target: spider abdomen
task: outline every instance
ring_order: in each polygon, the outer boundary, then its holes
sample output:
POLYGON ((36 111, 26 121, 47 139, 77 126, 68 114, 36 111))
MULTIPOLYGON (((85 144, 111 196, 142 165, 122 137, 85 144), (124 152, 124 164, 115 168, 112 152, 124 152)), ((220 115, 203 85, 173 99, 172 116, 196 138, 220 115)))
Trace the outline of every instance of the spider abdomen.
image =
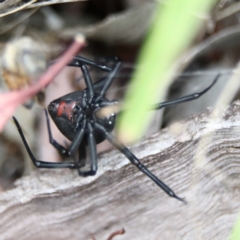
MULTIPOLYGON (((114 129, 116 116, 114 113, 109 116, 101 117, 97 117, 96 113, 100 108, 101 102, 111 102, 105 98, 99 98, 99 94, 97 93, 94 94, 91 104, 88 104, 88 97, 85 90, 80 92, 74 92, 63 96, 53 101, 49 104, 48 109, 50 115, 52 119, 62 134, 72 141, 78 132, 83 127, 84 121, 91 124, 96 143, 99 143, 105 140, 105 134, 95 127, 94 124, 98 123, 105 127, 106 131, 110 132, 114 129)), ((87 138, 89 134, 88 130, 86 129, 84 134, 83 141, 87 143, 87 138)))

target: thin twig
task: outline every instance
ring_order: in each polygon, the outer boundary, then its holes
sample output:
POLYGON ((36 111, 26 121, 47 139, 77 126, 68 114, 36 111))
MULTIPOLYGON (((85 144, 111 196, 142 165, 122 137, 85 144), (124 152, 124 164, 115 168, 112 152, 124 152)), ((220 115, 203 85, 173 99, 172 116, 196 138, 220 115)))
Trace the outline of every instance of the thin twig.
POLYGON ((68 64, 73 56, 83 47, 85 43, 85 38, 80 34, 75 37, 75 40, 66 52, 51 66, 49 68, 39 79, 35 84, 31 86, 27 89, 5 93, 0 94, 0 100, 1 98, 0 105, 1 116, 0 121, 0 130, 1 132, 3 128, 8 119, 9 119, 14 112, 17 107, 24 102, 30 97, 34 95, 50 83, 63 67, 68 64))

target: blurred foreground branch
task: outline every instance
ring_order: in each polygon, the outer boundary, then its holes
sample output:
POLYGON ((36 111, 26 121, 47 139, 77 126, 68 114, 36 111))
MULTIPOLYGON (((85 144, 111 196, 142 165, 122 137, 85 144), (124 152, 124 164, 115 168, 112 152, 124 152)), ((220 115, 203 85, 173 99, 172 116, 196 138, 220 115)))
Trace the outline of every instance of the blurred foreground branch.
POLYGON ((231 231, 239 212, 240 202, 240 102, 234 102, 222 115, 222 119, 215 119, 210 128, 205 128, 211 111, 209 110, 187 121, 175 124, 171 127, 142 140, 139 144, 134 145, 130 148, 141 160, 147 166, 179 195, 188 201, 187 205, 170 198, 159 189, 145 176, 131 165, 127 159, 115 150, 100 156, 98 176, 86 178, 78 177, 76 172, 69 170, 38 170, 31 175, 18 181, 16 188, 0 194, 0 225, 1 239, 73 239, 90 239, 93 235, 97 240, 105 239, 114 231, 122 228, 126 229, 126 234, 116 237, 116 239, 197 239, 227 239, 230 235, 231 231), (199 165, 194 160, 194 155, 200 139, 213 133, 212 141, 204 150, 207 156, 199 165))

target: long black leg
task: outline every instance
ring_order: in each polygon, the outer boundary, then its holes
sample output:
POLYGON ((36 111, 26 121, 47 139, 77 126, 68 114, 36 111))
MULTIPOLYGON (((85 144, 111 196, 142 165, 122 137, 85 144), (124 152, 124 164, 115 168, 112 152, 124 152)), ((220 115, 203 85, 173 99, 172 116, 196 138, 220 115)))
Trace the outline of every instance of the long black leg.
POLYGON ((36 159, 31 150, 27 142, 20 126, 16 118, 14 116, 13 119, 15 123, 21 137, 27 151, 34 165, 38 168, 66 168, 77 169, 80 167, 78 162, 47 162, 39 160, 36 159))
MULTIPOLYGON (((202 91, 201 92, 192 94, 175 99, 171 101, 163 102, 155 104, 152 106, 151 106, 150 110, 159 110, 162 108, 189 101, 195 100, 199 98, 213 87, 221 75, 222 74, 218 74, 212 83, 207 88, 202 91)), ((119 104, 119 102, 117 101, 105 102, 107 101, 102 101, 100 105, 101 108, 108 107, 106 106, 111 106, 119 104)), ((119 107, 118 112, 120 111, 121 107, 119 107)))
POLYGON ((81 143, 78 150, 79 152, 78 158, 79 168, 81 168, 85 166, 86 164, 86 156, 87 158, 86 153, 86 144, 83 142, 81 142, 81 143))
POLYGON ((105 83, 102 88, 100 92, 100 97, 106 96, 105 95, 106 91, 108 90, 115 77, 116 74, 120 67, 121 63, 122 62, 118 61, 113 69, 110 73, 106 78, 105 83))
POLYGON ((99 68, 104 71, 109 72, 113 71, 111 70, 113 69, 103 64, 99 64, 95 62, 85 58, 79 56, 75 56, 75 58, 74 56, 72 62, 67 65, 70 66, 78 67, 80 66, 79 63, 80 61, 83 65, 84 64, 95 67, 99 68))
MULTIPOLYGON (((74 57, 72 61, 68 66, 81 67, 82 69, 81 65, 85 65, 84 64, 99 68, 102 70, 110 73, 109 75, 103 78, 93 85, 94 90, 99 89, 101 86, 102 88, 100 92, 100 98, 104 96, 106 92, 109 88, 119 68, 121 64, 121 63, 118 59, 114 68, 113 69, 105 65, 99 64, 95 62, 88 59, 86 59, 82 57, 77 56, 75 57, 74 57)), ((87 85, 87 82, 85 78, 86 83, 87 85)), ((86 69, 82 70, 83 71, 86 69)), ((84 76, 84 71, 83 74, 84 76)), ((89 73, 87 73, 88 74, 89 76, 89 73)), ((88 72, 88 70, 86 71, 88 72)))
POLYGON ((116 100, 108 101, 104 101, 104 100, 100 103, 99 107, 100 105, 100 108, 102 108, 115 105, 119 105, 122 103, 120 101, 116 100))
MULTIPOLYGON (((52 134, 51 128, 50 125, 49 117, 46 109, 44 109, 45 113, 47 126, 49 139, 50 144, 51 144, 58 150, 61 155, 69 156, 68 155, 68 150, 61 145, 53 139, 52 134)), ((14 120, 16 124, 15 117, 14 119, 14 120)))
POLYGON ((84 65, 80 65, 83 75, 87 88, 88 96, 88 104, 91 104, 94 94, 93 86, 91 78, 89 74, 89 72, 86 66, 84 65))
POLYGON ((89 123, 87 124, 88 132, 88 143, 90 155, 91 167, 92 168, 88 171, 81 171, 79 168, 78 171, 80 176, 85 176, 83 177, 95 175, 97 171, 98 166, 97 161, 97 155, 96 144, 95 139, 93 133, 93 129, 91 123, 89 123))
POLYGON ((78 123, 82 122, 82 121, 84 117, 84 115, 85 114, 81 113, 77 116, 75 123, 76 121, 74 128, 74 132, 77 132, 77 128, 78 129, 80 124, 78 123))
POLYGON ((88 93, 88 104, 91 104, 94 94, 93 87, 92 79, 91 78, 88 70, 86 66, 84 65, 80 65, 83 75, 87 88, 86 89, 88 93))
POLYGON ((158 110, 164 107, 166 107, 181 103, 190 101, 198 99, 200 97, 213 87, 219 78, 221 74, 218 74, 214 80, 211 84, 211 85, 207 87, 207 88, 202 91, 198 93, 194 93, 189 95, 178 98, 174 100, 160 103, 155 104, 150 108, 153 110, 158 110))
POLYGON ((154 182, 165 192, 171 197, 173 197, 185 203, 187 202, 183 199, 179 197, 165 184, 147 169, 132 152, 125 146, 119 142, 117 140, 111 133, 107 132, 105 128, 99 124, 97 123, 96 122, 95 126, 104 133, 109 142, 114 146, 128 158, 133 165, 134 165, 141 171, 146 175, 154 182))
MULTIPOLYGON (((105 76, 103 77, 99 80, 94 83, 93 82, 93 87, 94 91, 99 91, 104 85, 106 81, 108 76, 105 76)), ((83 77, 84 76, 80 77, 83 78, 83 77)), ((89 69, 88 72, 90 71, 89 69)))
POLYGON ((95 91, 97 91, 101 89, 104 85, 107 79, 107 76, 106 76, 102 78, 93 84, 93 87, 95 91))
POLYGON ((80 129, 78 133, 76 133, 76 137, 73 139, 72 143, 69 148, 69 150, 65 148, 56 141, 53 139, 50 124, 49 117, 46 109, 45 108, 45 113, 47 125, 49 138, 49 142, 60 152, 60 154, 67 156, 71 156, 74 152, 75 153, 79 146, 83 138, 85 132, 85 128, 86 122, 87 121, 83 120, 83 125, 81 129, 80 129))
MULTIPOLYGON (((104 61, 101 60, 101 58, 94 61, 97 62, 94 66, 91 65, 88 69, 88 71, 89 73, 96 68, 96 65, 98 65, 103 66, 103 64, 106 64, 111 62, 116 63, 116 57, 112 58, 104 58, 103 57, 104 61)), ((101 89, 99 88, 102 88, 106 80, 106 76, 105 76, 93 84, 94 90, 96 91, 101 89)), ((73 65, 77 67, 79 66, 77 62, 77 58, 80 58, 79 59, 79 63, 82 58, 80 57, 75 57, 76 59, 73 60, 73 65)), ((133 67, 126 64, 121 64, 122 68, 128 68, 132 69, 133 67)), ((116 77, 120 78, 124 78, 129 77, 129 75, 125 76, 122 74, 120 74, 120 75, 116 77)), ((107 67, 108 72, 112 71, 112 69, 107 67)), ((83 77, 82 75, 77 81, 80 81, 83 77)), ((88 63, 88 61, 87 60, 84 64, 88 63)))

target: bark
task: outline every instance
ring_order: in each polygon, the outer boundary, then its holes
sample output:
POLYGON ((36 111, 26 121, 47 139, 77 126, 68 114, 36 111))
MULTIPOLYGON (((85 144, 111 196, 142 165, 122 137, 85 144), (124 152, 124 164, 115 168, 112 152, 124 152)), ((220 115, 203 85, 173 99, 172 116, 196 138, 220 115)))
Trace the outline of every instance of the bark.
POLYGON ((78 176, 76 171, 67 170, 36 170, 33 174, 18 181, 15 188, 0 194, 0 225, 1 239, 16 239, 20 240, 37 239, 90 239, 94 236, 97 240, 106 239, 113 232, 122 228, 126 230, 126 234, 113 238, 118 240, 133 239, 147 240, 153 239, 227 239, 230 235, 234 224, 239 212, 240 200, 240 102, 234 102, 222 115, 221 119, 216 119, 207 127, 211 110, 208 110, 192 119, 175 124, 171 127, 144 139, 140 143, 130 146, 131 151, 157 176, 173 189, 175 193, 187 200, 187 205, 168 196, 151 181, 134 167, 129 162, 125 157, 116 150, 103 154, 99 158, 99 170, 96 176, 87 178, 82 178, 78 176), (206 157, 199 158, 205 151, 206 157), (205 139, 211 135, 211 142, 205 139))

